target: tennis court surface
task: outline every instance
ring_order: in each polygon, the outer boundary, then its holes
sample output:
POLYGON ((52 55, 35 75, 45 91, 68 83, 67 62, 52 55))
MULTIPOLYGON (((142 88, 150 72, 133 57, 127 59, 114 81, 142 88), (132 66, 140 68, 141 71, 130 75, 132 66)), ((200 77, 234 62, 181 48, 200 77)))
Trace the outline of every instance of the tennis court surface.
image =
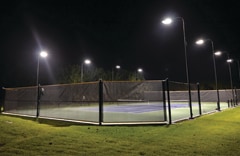
MULTIPOLYGON (((163 80, 156 80, 152 81, 103 81, 86 83, 70 84, 57 85, 39 86, 45 90, 37 101, 39 94, 39 87, 5 88, 4 113, 24 115, 40 118, 50 118, 80 122, 97 124, 120 123, 169 123, 169 120, 176 121, 189 118, 191 114, 195 117, 207 113, 216 112, 219 106, 223 109, 229 108, 237 105, 237 99, 230 99, 233 97, 231 90, 220 90, 220 98, 221 100, 218 107, 217 100, 216 91, 212 90, 199 90, 197 85, 191 83, 191 101, 189 101, 189 94, 187 84, 178 82, 170 82, 163 80)), ((236 97, 238 97, 239 91, 235 89, 236 97)))

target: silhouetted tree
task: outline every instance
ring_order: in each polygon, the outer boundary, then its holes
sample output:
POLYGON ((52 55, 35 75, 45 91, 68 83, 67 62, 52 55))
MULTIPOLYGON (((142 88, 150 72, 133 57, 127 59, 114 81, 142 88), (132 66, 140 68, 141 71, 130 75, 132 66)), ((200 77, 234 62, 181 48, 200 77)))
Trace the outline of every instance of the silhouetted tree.
MULTIPOLYGON (((117 81, 135 81, 144 80, 144 77, 142 73, 130 72, 126 70, 119 70, 113 73, 112 71, 106 71, 103 69, 102 68, 88 67, 89 68, 84 68, 83 73, 83 82, 86 82, 97 81, 100 79, 110 81, 112 80, 117 81)), ((81 69, 79 65, 69 65, 69 66, 65 68, 60 72, 58 80, 58 83, 80 83, 81 81, 81 69)))

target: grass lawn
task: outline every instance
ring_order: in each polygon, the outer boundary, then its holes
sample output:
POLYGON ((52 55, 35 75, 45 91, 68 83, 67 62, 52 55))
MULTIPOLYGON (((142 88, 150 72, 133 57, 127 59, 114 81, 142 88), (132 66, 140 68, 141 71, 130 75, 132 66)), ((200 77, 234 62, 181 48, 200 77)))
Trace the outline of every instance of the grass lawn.
POLYGON ((0 156, 29 155, 40 155, 44 156, 49 155, 65 156, 76 155, 135 155, 195 155, 240 155, 240 107, 237 108, 225 110, 217 113, 203 116, 202 117, 168 126, 167 125, 163 126, 156 125, 152 126, 103 126, 81 125, 74 125, 73 123, 69 123, 56 121, 42 120, 37 121, 4 115, 0 115, 0 156))

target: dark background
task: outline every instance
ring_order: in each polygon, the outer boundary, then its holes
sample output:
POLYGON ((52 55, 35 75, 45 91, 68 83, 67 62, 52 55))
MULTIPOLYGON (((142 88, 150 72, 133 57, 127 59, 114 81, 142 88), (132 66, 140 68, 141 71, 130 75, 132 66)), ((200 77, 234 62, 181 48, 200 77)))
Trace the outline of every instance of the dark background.
MULTIPOLYGON (((35 1, 20 0, 16 1, 1 2, 0 9, 0 41, 1 63, 0 69, 1 73, 0 82, 0 87, 12 87, 33 85, 36 84, 37 55, 41 50, 45 50, 49 53, 49 57, 44 60, 40 59, 40 81, 45 84, 52 84, 56 83, 57 77, 57 73, 66 66, 72 64, 80 64, 84 58, 90 58, 95 66, 109 70, 118 63, 122 68, 131 71, 136 71, 138 67, 143 68, 145 79, 164 79, 168 76, 171 81, 177 81, 186 82, 186 77, 182 25, 182 21, 176 21, 170 26, 162 25, 161 20, 165 17, 169 16, 176 17, 182 17, 185 22, 189 70, 190 81, 194 83, 198 82, 203 83, 214 83, 213 65, 211 44, 208 42, 202 46, 198 46, 194 43, 199 37, 210 38, 214 43, 215 49, 229 52, 231 57, 240 58, 239 49, 240 23, 239 2, 231 0, 226 1, 172 0, 165 1, 157 0, 83 0, 74 1, 70 0, 64 1, 35 1)), ((229 78, 229 73, 226 61, 226 56, 222 56, 216 59, 218 79, 220 85, 225 84, 230 85, 229 78)), ((239 85, 238 69, 235 62, 232 66, 234 85, 239 85)))

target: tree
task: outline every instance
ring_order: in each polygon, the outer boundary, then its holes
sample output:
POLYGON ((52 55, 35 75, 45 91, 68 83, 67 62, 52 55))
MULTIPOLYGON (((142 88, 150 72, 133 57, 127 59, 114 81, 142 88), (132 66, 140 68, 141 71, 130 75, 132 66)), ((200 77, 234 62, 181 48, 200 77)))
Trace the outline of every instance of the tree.
MULTIPOLYGON (((106 71, 103 69, 102 68, 88 67, 89 68, 84 68, 83 74, 84 74, 83 78, 83 82, 86 82, 97 81, 100 79, 109 81, 113 80, 118 81, 124 81, 122 80, 129 81, 135 81, 144 80, 143 74, 134 72, 130 72, 126 70, 119 70, 113 74, 112 71, 106 71)), ((79 65, 70 65, 62 70, 59 75, 59 79, 58 82, 61 83, 80 83, 81 81, 81 69, 79 65)))
POLYGON ((69 65, 69 66, 65 68, 60 72, 59 77, 59 83, 79 83, 81 80, 81 73, 80 66, 78 65, 69 65))

